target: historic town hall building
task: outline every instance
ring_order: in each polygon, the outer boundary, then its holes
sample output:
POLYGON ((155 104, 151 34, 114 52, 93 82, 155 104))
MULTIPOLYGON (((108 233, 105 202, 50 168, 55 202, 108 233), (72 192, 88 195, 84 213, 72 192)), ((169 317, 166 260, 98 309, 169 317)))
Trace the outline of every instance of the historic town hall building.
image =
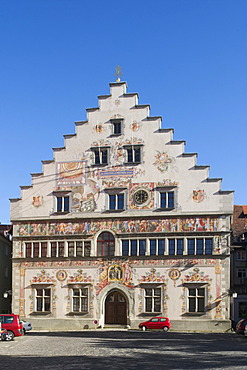
POLYGON ((67 330, 121 325, 137 328, 139 323, 156 315, 169 316, 174 328, 187 329, 226 330, 230 327, 229 314, 229 270, 230 220, 233 204, 233 191, 221 191, 221 178, 209 178, 209 167, 196 165, 197 153, 185 153, 185 141, 173 141, 173 129, 161 127, 161 117, 149 117, 150 105, 138 105, 138 93, 126 93, 126 82, 110 83, 110 94, 98 96, 98 107, 87 109, 87 121, 75 122, 77 133, 65 136, 64 147, 54 149, 54 159, 42 161, 42 173, 32 174, 32 186, 21 186, 21 199, 11 199, 11 219, 13 223, 13 312, 31 320, 34 328, 67 330))

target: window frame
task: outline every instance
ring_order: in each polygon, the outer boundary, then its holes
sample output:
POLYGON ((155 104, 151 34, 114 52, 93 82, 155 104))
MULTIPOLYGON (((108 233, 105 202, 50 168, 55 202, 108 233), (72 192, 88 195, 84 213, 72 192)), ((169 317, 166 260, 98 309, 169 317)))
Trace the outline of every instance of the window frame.
POLYGON ((177 207, 176 202, 177 204, 177 186, 157 186, 156 189, 156 210, 161 211, 169 211, 173 210, 177 207), (172 202, 172 203, 169 202, 173 201, 172 202))
POLYGON ((73 192, 65 190, 67 191, 57 191, 53 192, 54 200, 54 207, 53 207, 55 215, 56 214, 66 214, 71 212, 72 198, 72 193, 73 192))
POLYGON ((71 306, 71 313, 76 314, 88 314, 89 312, 89 287, 84 285, 83 285, 78 284, 74 286, 70 286, 70 290, 71 306), (74 309, 75 304, 74 301, 77 300, 78 300, 79 304, 78 305, 79 309, 77 310, 74 309), (75 295, 73 291, 77 290, 79 291, 79 295, 75 295), (88 293, 86 294, 82 294, 82 291, 86 291, 88 293), (86 305, 86 309, 84 310, 81 308, 85 307, 86 305), (86 302, 86 304, 84 303, 83 302, 84 299, 86 302))
POLYGON ((123 120, 125 119, 121 118, 115 118, 117 119, 112 119, 110 120, 112 125, 112 131, 111 136, 119 136, 123 135, 123 131, 124 127, 123 120), (119 130, 115 128, 120 127, 120 130, 119 130))
POLYGON ((108 189, 105 189, 106 196, 105 203, 105 209, 102 211, 111 212, 122 212, 126 210, 127 208, 127 193, 126 188, 112 188, 108 189), (121 203, 122 207, 121 209, 120 205, 121 203), (122 199, 119 198, 121 197, 122 199))
POLYGON ((96 147, 92 147, 91 150, 93 152, 94 156, 94 161, 93 166, 106 166, 110 163, 109 162, 110 146, 98 146, 96 147), (105 152, 106 154, 106 161, 105 158, 105 152))
POLYGON ((137 165, 142 163, 143 155, 143 148, 142 150, 143 144, 131 144, 129 145, 124 145, 124 147, 126 154, 126 159, 125 164, 128 165, 137 165), (138 154, 137 154, 136 150, 138 150, 138 154), (131 153, 130 151, 131 149, 131 153))
POLYGON ((155 314, 160 314, 162 313, 163 291, 162 293, 163 290, 161 286, 160 285, 156 286, 152 285, 146 285, 148 286, 143 286, 143 304, 144 310, 142 311, 146 314, 154 315, 155 314), (156 299, 156 302, 159 298, 159 304, 158 302, 159 308, 159 310, 155 310, 157 304, 155 301, 156 299), (155 290, 159 290, 160 292, 160 294, 159 295, 155 294, 155 290), (150 304, 150 303, 147 302, 151 302, 151 311, 147 309, 150 304), (152 290, 151 295, 149 294, 147 294, 147 290, 152 290))
POLYGON ((121 239, 121 256, 146 256, 147 254, 147 242, 146 238, 134 239, 136 238, 131 238, 129 239, 121 239), (122 248, 125 248, 126 253, 124 252, 123 254, 124 249, 122 248), (123 246, 125 243, 125 247, 123 246))
POLYGON ((207 311, 206 307, 207 307, 208 298, 207 293, 207 284, 203 284, 197 283, 199 284, 190 284, 192 283, 186 284, 186 286, 187 290, 186 291, 186 308, 187 306, 186 313, 188 315, 205 315, 207 311), (190 311, 190 308, 191 304, 193 298, 195 301, 195 311, 190 311), (200 311, 200 301, 203 296, 203 307, 204 307, 203 311, 200 311), (192 289, 196 290, 196 294, 194 295, 190 295, 189 289, 193 290, 192 289), (204 294, 204 295, 197 294, 199 290, 203 290, 204 294))
POLYGON ((34 289, 34 295, 35 309, 35 313, 42 314, 47 314, 52 312, 52 289, 51 287, 46 285, 42 286, 41 285, 39 286, 35 286, 34 289), (46 292, 44 291, 49 291, 50 293, 49 295, 41 294, 43 295, 38 295, 37 292, 38 290, 42 290, 42 293, 46 292), (46 306, 46 302, 44 301, 47 299, 49 299, 49 310, 45 310, 46 306), (39 308, 38 298, 40 302, 41 300, 41 310, 37 308, 39 308))

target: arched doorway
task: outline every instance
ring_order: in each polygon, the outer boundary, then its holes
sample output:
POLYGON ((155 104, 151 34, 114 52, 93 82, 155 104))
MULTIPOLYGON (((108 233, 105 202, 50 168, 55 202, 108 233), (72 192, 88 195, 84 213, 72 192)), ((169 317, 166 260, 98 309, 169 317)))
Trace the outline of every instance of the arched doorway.
POLYGON ((123 293, 118 290, 114 290, 109 293, 106 298, 105 303, 105 324, 115 324, 126 325, 127 323, 127 302, 126 298, 123 294, 123 293))
POLYGON ((97 255, 100 256, 114 256, 115 250, 115 240, 113 235, 109 232, 103 232, 98 236, 97 243, 97 255))

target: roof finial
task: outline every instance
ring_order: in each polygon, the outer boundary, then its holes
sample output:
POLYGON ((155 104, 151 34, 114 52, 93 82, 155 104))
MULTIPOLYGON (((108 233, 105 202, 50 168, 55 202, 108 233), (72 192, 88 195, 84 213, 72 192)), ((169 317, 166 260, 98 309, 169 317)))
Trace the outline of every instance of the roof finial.
POLYGON ((119 64, 115 69, 115 74, 113 75, 117 76, 116 82, 120 82, 120 77, 123 75, 121 66, 119 64))

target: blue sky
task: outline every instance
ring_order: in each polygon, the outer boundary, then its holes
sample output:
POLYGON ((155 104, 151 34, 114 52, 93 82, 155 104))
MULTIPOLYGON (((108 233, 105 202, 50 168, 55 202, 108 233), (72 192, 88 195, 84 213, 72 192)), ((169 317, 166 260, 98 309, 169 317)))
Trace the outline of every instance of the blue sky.
POLYGON ((52 148, 63 146, 63 135, 75 133, 74 121, 87 119, 85 109, 97 106, 97 96, 109 93, 109 83, 114 81, 115 66, 120 65, 124 74, 123 78, 128 84, 128 92, 139 92, 139 104, 150 104, 152 116, 162 115, 164 127, 175 128, 174 140, 186 140, 186 152, 198 152, 198 165, 210 165, 210 177, 223 177, 222 190, 235 190, 235 204, 247 204, 246 188, 247 180, 246 162, 247 110, 247 0, 127 0, 120 2, 109 0, 0 0, 0 43, 1 47, 0 70, 1 177, 0 188, 0 223, 9 223, 9 198, 20 198, 19 186, 32 184, 30 173, 42 172, 41 161, 54 158, 52 148))

